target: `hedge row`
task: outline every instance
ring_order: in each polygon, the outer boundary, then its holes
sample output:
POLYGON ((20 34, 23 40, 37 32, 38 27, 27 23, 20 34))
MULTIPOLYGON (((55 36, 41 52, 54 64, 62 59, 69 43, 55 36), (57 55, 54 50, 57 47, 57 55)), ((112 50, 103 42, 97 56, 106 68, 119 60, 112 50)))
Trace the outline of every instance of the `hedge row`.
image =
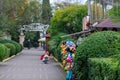
POLYGON ((119 65, 117 60, 116 62, 114 59, 110 58, 89 58, 88 61, 88 65, 89 69, 88 72, 89 70, 88 80, 120 80, 120 74, 119 76, 120 72, 120 67, 117 65, 119 65))
POLYGON ((5 46, 10 49, 10 55, 9 56, 15 55, 16 53, 16 48, 14 44, 10 43, 4 43, 5 46))
POLYGON ((61 62, 62 54, 61 56, 61 52, 60 48, 61 50, 60 46, 61 42, 63 39, 60 37, 66 34, 64 33, 60 33, 56 36, 50 38, 52 39, 48 42, 49 46, 49 52, 52 53, 55 58, 57 58, 57 60, 61 62))
POLYGON ((1 41, 0 42, 1 43, 11 43, 15 45, 16 49, 16 53, 20 52, 22 50, 22 46, 18 43, 14 41, 10 40, 3 40, 1 41))
MULTIPOLYGON (((74 70, 77 75, 78 80, 88 80, 89 71, 88 66, 88 62, 87 62, 89 58, 96 58, 94 57, 98 58, 102 57, 106 58, 111 57, 115 55, 119 55, 120 53, 120 33, 111 31, 104 31, 100 32, 97 32, 92 34, 86 38, 82 41, 81 42, 78 46, 76 51, 76 55, 74 59, 74 70)), ((119 80, 118 78, 117 80, 119 80)))
POLYGON ((4 60, 4 59, 13 55, 15 55, 21 51, 22 51, 23 48, 22 45, 21 45, 18 43, 14 41, 10 40, 5 40, 1 39, 0 42, 0 47, 1 45, 0 50, 0 61, 4 60), (6 54, 7 56, 5 56, 6 54), (8 55, 8 54, 9 54, 10 55, 8 55))
POLYGON ((4 45, 0 43, 0 61, 1 61, 9 57, 10 51, 11 50, 4 45))

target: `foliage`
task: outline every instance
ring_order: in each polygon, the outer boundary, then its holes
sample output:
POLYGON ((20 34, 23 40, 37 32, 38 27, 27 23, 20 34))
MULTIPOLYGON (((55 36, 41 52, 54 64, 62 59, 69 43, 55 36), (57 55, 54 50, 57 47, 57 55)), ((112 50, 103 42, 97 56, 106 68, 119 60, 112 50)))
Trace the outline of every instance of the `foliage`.
POLYGON ((10 50, 4 45, 2 44, 0 44, 0 61, 1 61, 7 58, 8 57, 9 57, 10 50))
POLYGON ((6 42, 14 44, 16 48, 16 54, 20 52, 22 47, 21 46, 20 44, 14 41, 10 40, 5 40, 6 42))
POLYGON ((14 45, 16 50, 16 53, 14 54, 20 53, 18 52, 22 51, 22 48, 20 44, 12 40, 0 40, 0 43, 4 43, 2 44, 6 43, 10 43, 14 45))
POLYGON ((67 8, 62 8, 56 11, 54 15, 51 20, 51 27, 50 25, 49 30, 52 36, 59 32, 68 33, 72 33, 77 32, 82 30, 82 18, 87 15, 87 6, 85 5, 73 5, 69 6, 65 7, 67 8))
POLYGON ((65 35, 65 33, 58 33, 57 35, 52 37, 50 41, 48 42, 49 46, 49 50, 51 54, 52 53, 60 62, 61 57, 60 56, 61 53, 60 46, 61 41, 65 39, 60 38, 62 37, 60 36, 65 35))
POLYGON ((66 2, 62 2, 60 3, 55 3, 55 5, 56 9, 63 8, 67 7, 68 6, 73 4, 66 2))
POLYGON ((58 35, 56 36, 51 37, 51 39, 48 43, 50 47, 50 52, 53 53, 54 53, 55 50, 58 46, 61 41, 60 35, 61 36, 65 34, 63 33, 58 33, 58 35))
POLYGON ((1 15, 0 13, 1 18, 0 16, 1 22, 0 24, 2 24, 1 27, 2 30, 5 29, 3 30, 9 34, 11 34, 11 32, 13 32, 14 27, 16 30, 14 31, 18 30, 17 27, 18 29, 18 25, 16 28, 16 22, 17 12, 18 10, 17 9, 21 6, 19 5, 22 1, 23 3, 23 0, 16 0, 18 1, 14 0, 1 0, 0 3, 0 11, 1 15))
POLYGON ((18 16, 17 21, 19 24, 24 25, 30 24, 32 22, 40 22, 40 18, 41 8, 41 4, 39 2, 34 0, 33 2, 33 0, 28 3, 23 5, 22 6, 22 3, 19 9, 17 10, 21 11, 17 13, 18 16))
POLYGON ((67 34, 63 33, 57 33, 56 36, 52 36, 52 37, 48 43, 49 45, 49 49, 50 53, 52 53, 54 57, 56 57, 57 58, 59 62, 61 62, 62 56, 61 51, 61 47, 60 47, 62 42, 65 41, 70 40, 74 41, 74 38, 70 37, 61 37, 67 34))
POLYGON ((120 11, 120 7, 116 8, 118 7, 114 7, 110 9, 109 12, 110 15, 109 16, 113 17, 117 16, 120 17, 120 14, 118 12, 120 11))
POLYGON ((0 37, 0 41, 3 40, 4 40, 3 37, 0 37))
POLYGON ((56 59, 60 62, 62 62, 62 58, 61 49, 60 45, 62 44, 59 44, 54 51, 54 57, 56 57, 56 59))
POLYGON ((38 43, 38 41, 40 33, 38 32, 34 32, 26 31, 28 32, 24 32, 25 34, 24 48, 25 47, 27 46, 27 40, 30 39, 30 43, 32 47, 33 46, 38 43))
MULTIPOLYGON (((94 23, 94 21, 102 19, 104 17, 103 7, 102 7, 103 5, 97 5, 95 2, 93 4, 91 4, 91 21, 94 23)), ((98 1, 97 1, 98 2, 98 1)), ((99 3, 98 4, 99 4, 99 3)))
POLYGON ((88 77, 88 71, 87 62, 88 58, 99 57, 107 57, 112 56, 116 54, 120 54, 120 49, 119 51, 120 45, 120 38, 119 33, 111 31, 102 31, 104 32, 99 32, 91 34, 91 35, 86 38, 79 44, 77 49, 76 51, 76 55, 74 60, 75 64, 74 63, 75 68, 74 69, 76 73, 78 78, 80 79, 78 80, 86 80, 88 77))
POLYGON ((14 44, 10 43, 4 43, 5 46, 10 49, 10 55, 9 56, 15 55, 16 51, 16 46, 15 48, 14 44))
POLYGON ((44 24, 49 24, 50 23, 50 19, 52 16, 51 10, 50 1, 48 0, 43 0, 42 7, 41 22, 44 24))
POLYGON ((32 22, 40 22, 40 20, 41 6, 40 2, 39 2, 36 0, 29 0, 31 1, 27 0, 0 0, 0 28, 1 28, 0 32, 3 31, 3 32, 12 36, 12 40, 14 40, 18 42, 20 40, 18 40, 20 32, 20 28, 22 25, 26 25, 32 22))
POLYGON ((118 67, 118 61, 114 61, 114 59, 110 58, 92 58, 88 59, 89 74, 89 76, 88 80, 119 80, 120 78, 120 74, 119 76, 120 71, 120 67, 118 67))
POLYGON ((119 22, 120 24, 120 18, 119 20, 120 16, 119 12, 120 10, 120 5, 119 7, 115 6, 109 10, 108 13, 109 17, 111 18, 113 22, 118 23, 119 22))

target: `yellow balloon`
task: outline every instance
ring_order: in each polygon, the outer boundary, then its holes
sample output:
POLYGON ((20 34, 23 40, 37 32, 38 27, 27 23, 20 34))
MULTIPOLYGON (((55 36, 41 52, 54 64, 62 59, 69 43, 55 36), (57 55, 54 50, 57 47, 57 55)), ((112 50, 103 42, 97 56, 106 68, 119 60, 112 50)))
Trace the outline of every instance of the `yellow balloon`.
POLYGON ((75 56, 75 54, 72 54, 73 59, 75 56))

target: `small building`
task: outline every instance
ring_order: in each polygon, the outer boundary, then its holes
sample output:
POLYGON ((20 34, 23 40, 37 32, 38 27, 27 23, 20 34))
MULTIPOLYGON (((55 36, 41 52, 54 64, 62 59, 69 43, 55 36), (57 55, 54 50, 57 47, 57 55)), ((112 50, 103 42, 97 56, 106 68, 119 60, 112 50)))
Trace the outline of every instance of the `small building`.
POLYGON ((120 12, 119 14, 120 10, 120 1, 118 0, 88 0, 89 4, 88 2, 89 6, 88 4, 88 11, 89 11, 88 15, 90 16, 90 20, 91 24, 93 24, 97 22, 98 23, 94 26, 92 26, 97 28, 95 29, 102 30, 113 30, 117 31, 120 30, 119 27, 120 29, 120 12))

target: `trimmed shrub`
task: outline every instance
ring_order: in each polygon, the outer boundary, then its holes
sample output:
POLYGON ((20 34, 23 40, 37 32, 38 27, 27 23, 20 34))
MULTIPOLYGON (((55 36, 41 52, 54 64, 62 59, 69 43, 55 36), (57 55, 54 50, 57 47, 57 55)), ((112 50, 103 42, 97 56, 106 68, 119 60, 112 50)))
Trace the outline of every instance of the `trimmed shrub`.
POLYGON ((82 41, 81 42, 78 46, 76 51, 76 55, 74 59, 74 71, 76 72, 78 80, 87 80, 88 78, 88 68, 87 64, 88 64, 87 62, 88 58, 99 57, 107 57, 112 56, 116 54, 120 54, 120 34, 118 32, 108 31, 104 31, 100 32, 97 32, 92 34, 86 38, 82 41))
POLYGON ((55 50, 55 57, 59 60, 57 61, 62 62, 62 56, 61 52, 60 43, 55 50))
POLYGON ((50 53, 52 53, 55 58, 59 61, 61 62, 61 55, 60 44, 59 46, 60 41, 56 42, 58 41, 55 39, 53 39, 49 41, 49 47, 50 45, 49 49, 50 53))
POLYGON ((16 54, 21 51, 21 47, 20 44, 14 41, 10 40, 6 40, 6 41, 15 45, 16 49, 16 54))
POLYGON ((116 61, 111 58, 91 58, 89 59, 88 60, 89 74, 88 80, 120 80, 120 74, 119 76, 120 70, 120 66, 118 66, 118 61, 116 61))
POLYGON ((16 51, 16 46, 15 48, 14 44, 10 43, 4 43, 5 46, 10 49, 10 55, 9 56, 15 55, 16 51))
POLYGON ((54 57, 55 55, 56 59, 58 54, 59 54, 60 50, 58 51, 57 49, 61 41, 61 40, 60 36, 65 35, 64 33, 60 33, 56 36, 52 37, 50 41, 48 42, 49 46, 49 50, 51 54, 52 53, 54 57))
POLYGON ((16 49, 16 54, 20 52, 22 49, 20 48, 22 48, 20 44, 14 41, 10 40, 1 40, 0 43, 11 43, 15 45, 16 49))
POLYGON ((1 44, 0 45, 0 61, 1 61, 9 57, 10 52, 10 48, 9 50, 5 45, 1 44))
POLYGON ((25 48, 20 44, 19 44, 21 47, 20 51, 21 51, 25 48))

